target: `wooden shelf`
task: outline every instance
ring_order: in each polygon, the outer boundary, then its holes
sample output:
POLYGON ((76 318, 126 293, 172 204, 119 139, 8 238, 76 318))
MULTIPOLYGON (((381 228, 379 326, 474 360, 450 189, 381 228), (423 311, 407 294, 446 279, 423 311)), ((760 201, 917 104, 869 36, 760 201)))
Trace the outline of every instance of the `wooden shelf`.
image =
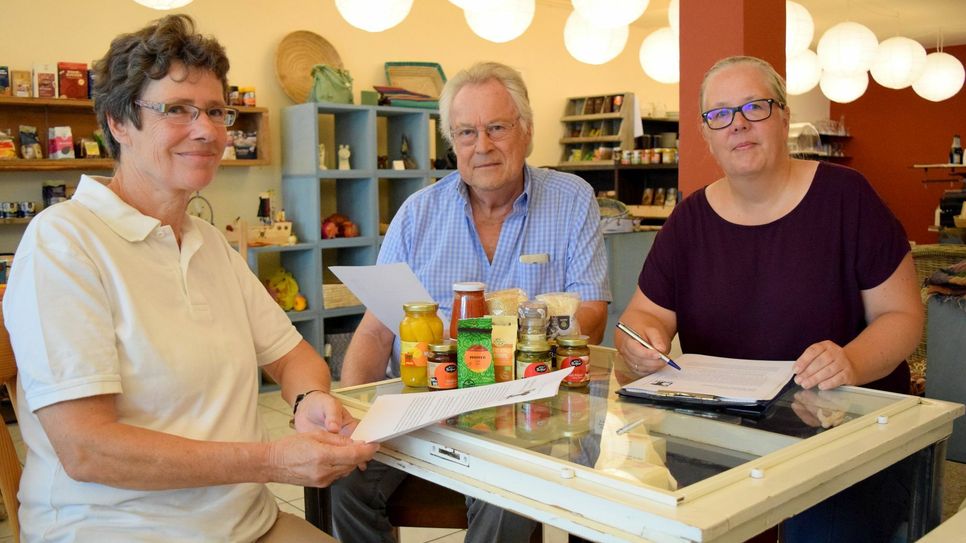
POLYGON ((32 216, 31 218, 0 218, 0 225, 8 225, 12 224, 23 225, 28 223, 32 220, 32 216))

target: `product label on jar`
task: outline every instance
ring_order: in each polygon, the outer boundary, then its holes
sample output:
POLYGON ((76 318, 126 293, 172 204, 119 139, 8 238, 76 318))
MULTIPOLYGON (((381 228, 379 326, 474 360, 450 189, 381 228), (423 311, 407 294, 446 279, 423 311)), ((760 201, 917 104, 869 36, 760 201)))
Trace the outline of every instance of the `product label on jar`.
POLYGON ((539 376, 549 372, 551 367, 545 362, 537 362, 533 363, 519 362, 516 363, 517 375, 517 379, 539 376))
POLYGON ((558 369, 565 369, 569 367, 574 368, 570 375, 564 378, 564 383, 581 383, 588 380, 589 360, 589 356, 570 356, 558 358, 558 369))
POLYGON ((425 367, 430 353, 428 342, 422 342, 400 341, 400 366, 410 366, 425 367))
POLYGON ((453 389, 457 388, 457 363, 452 361, 440 362, 433 362, 429 361, 427 368, 427 373, 429 380, 428 387, 435 389, 453 389))

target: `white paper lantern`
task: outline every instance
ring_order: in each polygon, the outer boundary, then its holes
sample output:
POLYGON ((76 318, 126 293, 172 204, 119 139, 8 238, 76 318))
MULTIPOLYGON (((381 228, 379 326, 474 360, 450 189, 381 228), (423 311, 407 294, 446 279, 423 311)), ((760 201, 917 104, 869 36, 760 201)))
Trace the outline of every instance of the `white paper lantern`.
POLYGON ((849 103, 859 98, 867 90, 869 77, 867 72, 864 71, 857 74, 840 75, 827 72, 823 72, 820 81, 820 87, 824 95, 832 101, 839 103, 849 103))
POLYGON ((852 22, 843 22, 832 27, 825 32, 818 42, 817 53, 823 70, 837 75, 854 74, 861 72, 868 71, 875 54, 878 41, 874 33, 866 27, 860 24, 852 22))
POLYGON ((895 89, 900 89, 910 86, 921 75, 926 63, 926 52, 923 46, 914 40, 904 37, 894 37, 883 41, 879 45, 870 67, 870 73, 874 80, 884 87, 895 89))
POLYGON ((914 91, 920 96, 928 100, 936 102, 945 100, 955 95, 962 89, 966 75, 963 65, 956 57, 943 52, 935 52, 927 55, 924 69, 922 74, 912 85, 914 91))
POLYGON ((157 10, 168 10, 181 8, 191 3, 194 0, 135 0, 136 3, 157 10))
POLYGON ((475 3, 481 0, 448 0, 453 4, 461 9, 465 9, 475 3))
POLYGON ((370 32, 382 32, 397 25, 407 17, 413 4, 413 0, 336 0, 336 7, 342 17, 353 27, 370 32))
POLYGON ((808 49, 786 58, 786 90, 788 95, 800 95, 808 92, 818 85, 822 73, 817 54, 808 49))
POLYGON ((639 61, 646 75, 659 82, 669 84, 678 83, 680 76, 680 58, 678 36, 668 27, 664 27, 653 32, 643 40, 639 54, 639 61))
POLYGON ((579 13, 585 20, 598 27, 605 28, 617 28, 628 25, 638 19, 644 12, 648 6, 650 0, 571 0, 575 11, 579 13))
POLYGON ((464 17, 473 32, 482 38, 497 43, 503 43, 514 39, 523 34, 530 25, 534 17, 535 9, 535 0, 492 0, 468 7, 464 11, 464 17))
POLYGON ((675 34, 679 34, 680 18, 680 7, 679 0, 670 0, 667 13, 669 25, 672 30, 675 34))
POLYGON ((564 40, 566 49, 574 58, 583 63, 595 65, 603 64, 611 60, 621 53, 625 46, 628 38, 629 30, 628 26, 613 28, 602 28, 594 25, 582 17, 579 12, 575 11, 568 17, 564 30, 564 40))
POLYGON ((814 22, 812 17, 808 10, 800 4, 790 0, 786 0, 786 41, 785 45, 786 49, 786 56, 792 56, 808 49, 814 36, 814 22))

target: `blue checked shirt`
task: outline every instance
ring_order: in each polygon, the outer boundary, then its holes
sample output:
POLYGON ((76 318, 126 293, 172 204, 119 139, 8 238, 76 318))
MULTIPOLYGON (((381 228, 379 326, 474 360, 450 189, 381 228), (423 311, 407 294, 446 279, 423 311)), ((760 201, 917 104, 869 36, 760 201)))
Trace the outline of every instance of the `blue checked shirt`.
MULTIPOLYGON (((479 281, 485 283, 487 291, 518 287, 523 289, 531 299, 542 293, 563 291, 579 293, 582 301, 611 301, 607 272, 607 258, 599 226, 599 209, 592 189, 585 181, 571 174, 526 166, 523 192, 504 221, 492 263, 488 260, 474 225, 468 191, 457 171, 410 196, 399 209, 388 230, 379 253, 378 264, 406 262, 440 307, 446 328, 452 311, 452 283, 460 281, 479 281), (521 257, 527 255, 546 255, 546 263, 521 263, 521 257)), ((389 376, 398 376, 398 336, 395 341, 389 376)))

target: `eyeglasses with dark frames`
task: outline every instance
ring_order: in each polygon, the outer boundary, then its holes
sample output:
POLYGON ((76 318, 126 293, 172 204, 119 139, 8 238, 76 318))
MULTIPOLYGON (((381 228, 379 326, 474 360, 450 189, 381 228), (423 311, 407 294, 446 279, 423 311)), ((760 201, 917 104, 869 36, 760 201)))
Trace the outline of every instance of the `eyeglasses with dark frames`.
POLYGON ((162 115, 162 117, 176 124, 189 124, 197 119, 203 110, 213 124, 223 125, 229 127, 233 125, 238 115, 238 110, 220 106, 203 109, 191 104, 181 103, 168 104, 135 99, 135 104, 141 107, 152 110, 162 115))
POLYGON ((733 123, 736 113, 740 112, 745 119, 751 122, 758 122, 768 119, 772 114, 772 106, 776 105, 781 109, 785 109, 785 104, 773 99, 769 98, 753 100, 739 106, 733 107, 729 107, 715 108, 702 113, 701 116, 709 128, 713 130, 719 130, 727 128, 733 123))
MULTIPOLYGON (((517 123, 518 117, 515 121, 500 121, 487 124, 484 128, 488 138, 492 141, 497 142, 503 140, 509 136, 517 123)), ((458 127, 460 128, 451 129, 450 133, 454 141, 460 145, 465 146, 473 145, 477 142, 479 135, 479 130, 475 127, 458 127)))

